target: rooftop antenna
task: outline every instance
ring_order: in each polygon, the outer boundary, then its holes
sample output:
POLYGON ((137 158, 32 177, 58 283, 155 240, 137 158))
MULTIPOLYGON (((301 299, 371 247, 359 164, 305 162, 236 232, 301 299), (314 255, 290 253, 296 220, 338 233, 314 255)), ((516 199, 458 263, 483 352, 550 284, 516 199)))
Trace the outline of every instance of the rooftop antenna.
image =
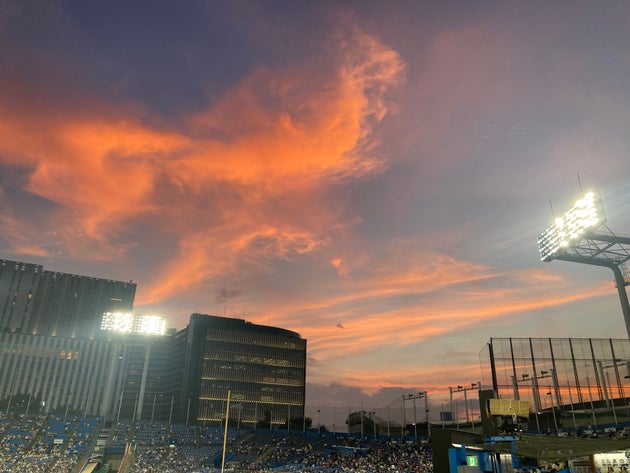
POLYGON ((553 207, 551 199, 550 198, 549 203, 551 212, 552 220, 554 216, 554 214, 553 207))
POLYGON ((582 187, 582 185, 579 173, 577 173, 577 178, 580 190, 580 193, 583 194, 584 194, 582 187))

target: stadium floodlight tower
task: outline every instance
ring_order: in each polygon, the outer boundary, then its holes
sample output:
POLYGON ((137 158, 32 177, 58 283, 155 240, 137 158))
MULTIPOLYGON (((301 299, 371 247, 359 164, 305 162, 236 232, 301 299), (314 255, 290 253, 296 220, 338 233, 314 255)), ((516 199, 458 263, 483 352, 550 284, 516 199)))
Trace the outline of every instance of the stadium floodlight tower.
POLYGON ((603 208, 601 198, 598 192, 588 192, 576 202, 572 208, 556 219, 552 225, 539 235, 538 240, 539 250, 542 261, 562 260, 610 268, 613 271, 628 335, 630 338, 630 308, 626 288, 630 283, 624 265, 630 258, 630 237, 615 235, 606 224, 606 218, 603 208))

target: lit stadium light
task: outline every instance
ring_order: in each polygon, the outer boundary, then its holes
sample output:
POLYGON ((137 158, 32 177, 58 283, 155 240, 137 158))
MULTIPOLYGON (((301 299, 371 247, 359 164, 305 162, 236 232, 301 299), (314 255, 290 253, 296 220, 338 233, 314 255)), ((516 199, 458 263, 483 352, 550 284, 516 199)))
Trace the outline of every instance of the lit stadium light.
POLYGON ((108 312, 103 315, 101 326, 101 329, 111 331, 122 333, 127 333, 132 331, 133 323, 133 314, 125 313, 114 313, 108 312))
POLYGON ((541 260, 546 262, 550 261, 559 253, 569 248, 574 244, 581 240, 588 232, 594 230, 605 223, 606 220, 599 194, 595 192, 588 192, 574 204, 574 206, 561 217, 555 219, 554 223, 539 235, 538 239, 539 251, 541 260))
POLYGON ((108 312, 103 315, 101 326, 102 330, 112 331, 119 333, 133 333, 151 335, 164 335, 166 331, 166 320, 162 317, 151 315, 140 315, 128 313, 114 313, 108 312))
POLYGON ((160 335, 164 334, 166 329, 165 323, 166 323, 164 318, 157 316, 148 315, 139 317, 138 330, 139 334, 140 333, 160 335))

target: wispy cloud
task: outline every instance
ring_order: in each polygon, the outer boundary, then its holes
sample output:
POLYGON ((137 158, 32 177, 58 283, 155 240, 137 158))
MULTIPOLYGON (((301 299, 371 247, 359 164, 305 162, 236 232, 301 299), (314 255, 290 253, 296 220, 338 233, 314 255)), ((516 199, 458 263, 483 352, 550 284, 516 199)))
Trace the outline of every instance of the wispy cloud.
MULTIPOLYGON (((27 190, 56 204, 56 217, 48 223, 54 227, 64 215, 72 214, 76 232, 82 235, 84 245, 68 244, 64 251, 79 259, 105 253, 86 251, 90 244, 109 248, 104 257, 122 258, 139 248, 127 244, 124 235, 131 233, 159 232, 169 237, 174 247, 159 264, 164 269, 139 289, 138 303, 154 303, 240 267, 262 268, 270 259, 289 259, 321 247, 327 240, 327 228, 334 225, 334 211, 317 198, 323 187, 342 179, 359 179, 381 168, 383 162, 371 152, 377 144, 372 128, 388 113, 384 96, 388 88, 400 81, 404 65, 399 55, 359 29, 344 34, 337 50, 330 58, 336 64, 331 73, 320 72, 307 63, 281 68, 260 67, 202 110, 168 125, 134 105, 115 107, 90 98, 88 108, 82 108, 79 100, 72 100, 68 109, 48 113, 47 100, 33 100, 28 88, 4 81, 2 91, 23 96, 0 108, 0 159, 6 164, 30 168, 27 190)), ((15 248, 37 247, 37 235, 19 234, 20 222, 14 222, 15 232, 6 236, 15 248)))

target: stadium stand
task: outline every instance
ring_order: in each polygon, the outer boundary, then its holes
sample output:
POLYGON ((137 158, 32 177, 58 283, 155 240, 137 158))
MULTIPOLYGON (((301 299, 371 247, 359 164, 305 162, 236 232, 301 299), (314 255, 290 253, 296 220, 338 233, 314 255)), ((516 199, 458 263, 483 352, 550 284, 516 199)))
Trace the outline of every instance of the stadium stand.
MULTIPOLYGON (((181 473, 218 473, 223 461, 223 428, 175 424, 125 421, 106 423, 97 418, 12 415, 0 415, 0 471, 8 473, 181 473), (109 459, 117 456, 117 462, 109 459), (100 454, 95 455, 98 445, 100 454)), ((432 473, 431 448, 427 442, 403 442, 390 439, 370 438, 336 434, 306 435, 302 432, 237 429, 228 432, 225 465, 233 471, 255 472, 328 473, 338 472, 351 473, 432 473)))

